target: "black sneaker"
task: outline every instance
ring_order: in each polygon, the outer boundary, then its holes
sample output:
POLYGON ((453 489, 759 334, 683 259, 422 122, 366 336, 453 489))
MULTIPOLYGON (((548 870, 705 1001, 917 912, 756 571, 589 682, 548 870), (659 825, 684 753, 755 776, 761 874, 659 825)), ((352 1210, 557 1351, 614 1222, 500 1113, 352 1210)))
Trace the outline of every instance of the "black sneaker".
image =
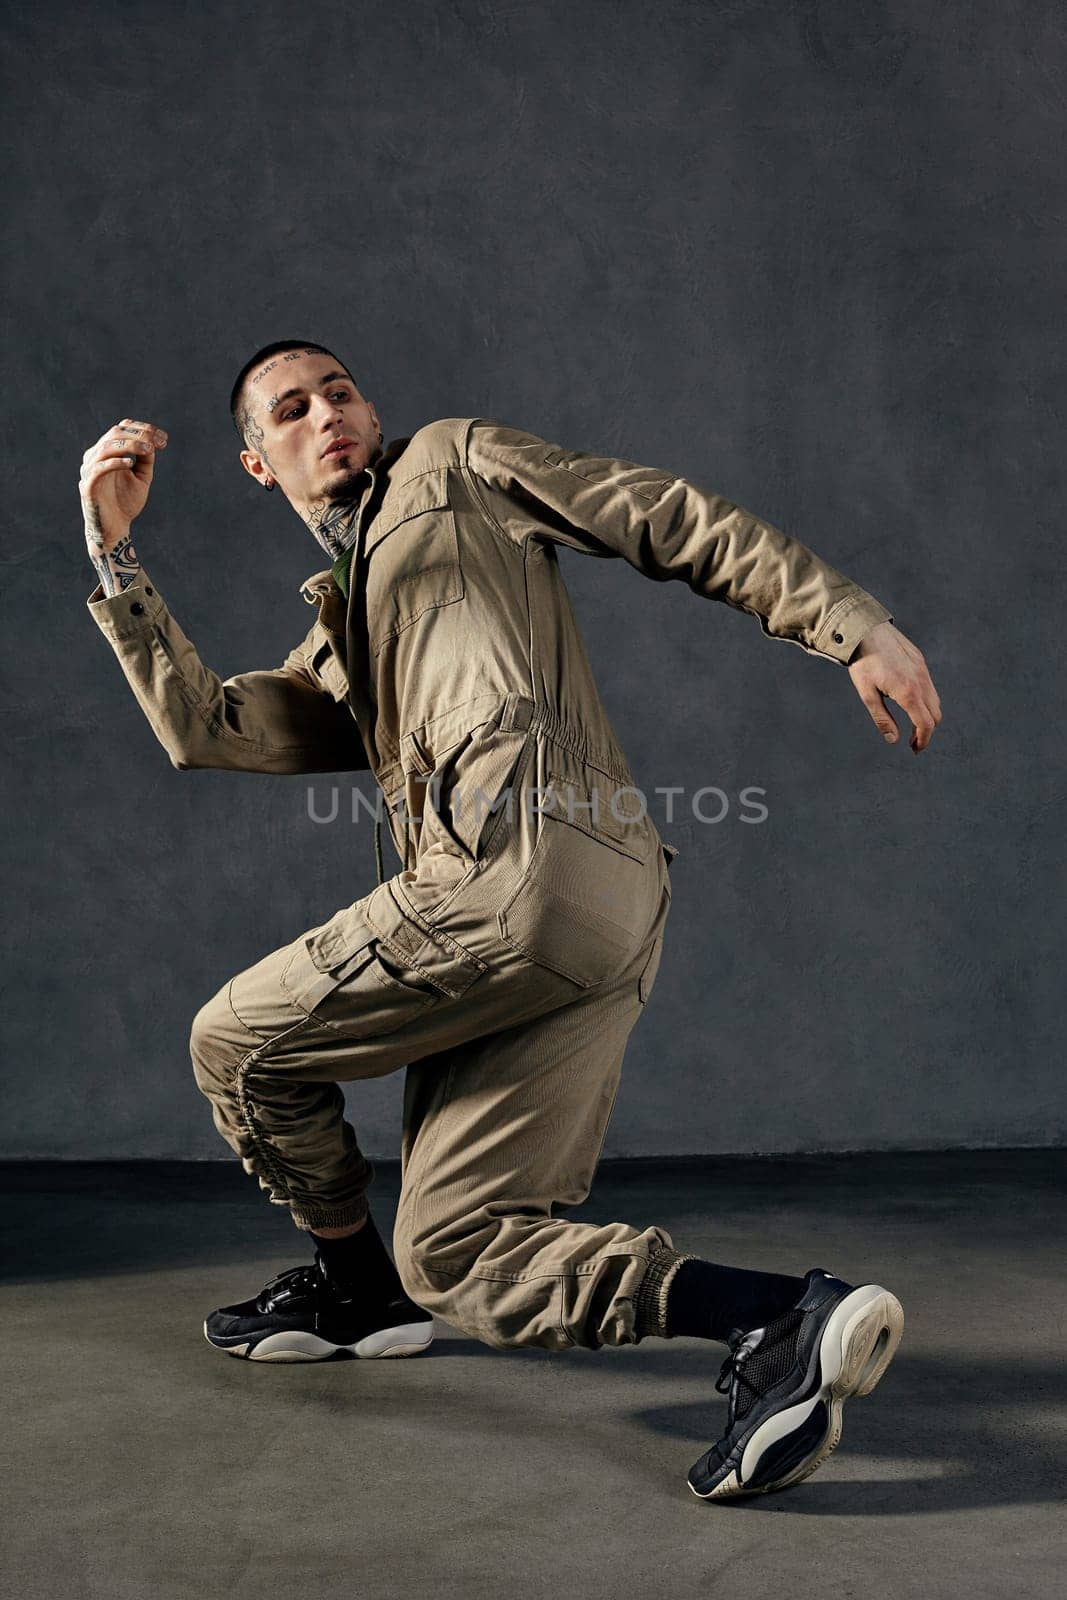
POLYGON ((842 1400, 870 1393, 883 1375, 898 1346, 903 1328, 903 1309, 894 1295, 876 1284, 854 1287, 819 1268, 806 1274, 805 1287, 795 1306, 762 1328, 730 1332, 730 1352, 722 1366, 716 1388, 728 1394, 727 1429, 722 1439, 702 1456, 688 1472, 689 1487, 701 1498, 723 1499, 781 1489, 797 1483, 816 1470, 840 1441, 842 1400))
POLYGON ((205 1337, 214 1347, 232 1355, 258 1361, 305 1361, 325 1359, 343 1350, 363 1359, 416 1355, 427 1349, 433 1339, 433 1318, 399 1289, 393 1298, 369 1297, 328 1277, 318 1251, 314 1263, 289 1269, 268 1282, 254 1299, 213 1311, 204 1322, 205 1337))

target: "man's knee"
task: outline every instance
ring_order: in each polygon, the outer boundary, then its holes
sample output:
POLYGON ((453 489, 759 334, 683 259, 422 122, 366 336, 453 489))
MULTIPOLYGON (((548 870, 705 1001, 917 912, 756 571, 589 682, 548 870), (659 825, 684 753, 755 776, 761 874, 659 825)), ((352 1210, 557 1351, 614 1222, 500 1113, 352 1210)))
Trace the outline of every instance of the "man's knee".
POLYGON ((528 1285, 505 1274, 499 1275, 483 1261, 501 1228, 501 1218, 462 1230, 454 1224, 436 1233, 413 1237, 400 1210, 393 1242, 394 1258, 404 1290, 418 1305, 477 1340, 499 1350, 537 1344, 556 1349, 569 1348, 572 1342, 560 1328, 558 1311, 550 1311, 545 1318, 531 1308, 528 1285))
POLYGON ((393 1237, 393 1257, 401 1283, 406 1293, 419 1304, 424 1304, 428 1290, 418 1253, 415 1249, 409 1232, 402 1226, 402 1218, 398 1217, 393 1237))
POLYGON ((465 1274, 457 1268, 454 1260, 450 1260, 447 1271, 440 1271, 442 1264, 440 1253, 431 1241, 419 1241, 414 1237, 401 1208, 393 1235, 393 1252, 395 1264, 405 1292, 425 1309, 438 1312, 451 1321, 444 1309, 445 1301, 454 1302, 458 1299, 456 1291, 465 1274))
POLYGON ((234 1067, 233 1036, 234 1017, 227 1000, 227 992, 225 987, 200 1008, 193 1020, 190 1033, 190 1053, 195 1081, 202 1092, 209 1096, 232 1088, 234 1067))
POLYGON ((420 1307, 445 1321, 459 1331, 497 1348, 507 1348, 513 1342, 503 1334, 486 1293, 487 1286, 473 1274, 454 1267, 443 1270, 423 1254, 408 1247, 394 1246, 394 1257, 403 1288, 409 1297, 420 1307))

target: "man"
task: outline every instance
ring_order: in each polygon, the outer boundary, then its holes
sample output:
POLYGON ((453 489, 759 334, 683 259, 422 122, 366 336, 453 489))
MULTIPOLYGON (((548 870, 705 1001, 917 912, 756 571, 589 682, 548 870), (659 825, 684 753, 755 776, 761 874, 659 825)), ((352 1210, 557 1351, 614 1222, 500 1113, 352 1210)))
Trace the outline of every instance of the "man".
POLYGON ((301 586, 317 620, 279 668, 221 679, 201 661, 133 551, 130 526, 145 504, 165 431, 126 417, 85 453, 80 485, 89 549, 102 581, 87 602, 173 765, 281 773, 368 769, 383 793, 402 870, 365 895, 229 981, 197 1014, 190 1039, 194 1070, 222 1137, 315 1245, 314 1263, 284 1271, 252 1299, 211 1313, 204 1332, 215 1348, 256 1360, 322 1359, 343 1348, 363 1357, 416 1354, 431 1342, 434 1313, 498 1349, 533 1344, 556 1350, 688 1335, 728 1344, 718 1383, 729 1391, 726 1433, 688 1473, 696 1494, 721 1499, 783 1487, 809 1475, 837 1444, 842 1399, 871 1391, 894 1353, 903 1327, 899 1301, 879 1284, 851 1285, 818 1267, 798 1278, 718 1265, 678 1251, 664 1228, 573 1222, 555 1213, 587 1198, 615 1096, 625 1044, 656 979, 670 897, 669 860, 602 707, 559 569, 555 545, 627 560, 640 571, 756 614, 767 634, 842 663, 884 736, 898 737, 884 694, 910 713, 914 752, 927 746, 941 711, 921 653, 895 629, 887 608, 797 542, 735 505, 662 471, 571 451, 484 418, 440 420, 386 446, 377 414, 342 361, 321 346, 287 339, 260 349, 239 374, 230 400, 245 470, 268 492, 280 489, 333 563, 301 586), (344 1117, 340 1083, 378 1075, 406 1067, 401 1194, 391 1260, 366 1206, 372 1171, 344 1117))

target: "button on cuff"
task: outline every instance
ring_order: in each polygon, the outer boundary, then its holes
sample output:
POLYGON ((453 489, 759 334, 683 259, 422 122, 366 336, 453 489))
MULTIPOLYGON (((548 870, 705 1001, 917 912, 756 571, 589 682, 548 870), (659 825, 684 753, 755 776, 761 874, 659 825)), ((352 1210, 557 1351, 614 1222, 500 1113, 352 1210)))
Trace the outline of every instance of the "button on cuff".
POLYGON ((154 621, 165 608, 164 600, 148 579, 148 574, 142 569, 137 581, 115 595, 104 595, 100 584, 86 602, 90 614, 101 629, 113 638, 139 632, 154 621))
POLYGON ((814 641, 816 650, 845 665, 865 635, 880 622, 893 619, 888 609, 872 596, 861 591, 842 600, 825 621, 814 641))

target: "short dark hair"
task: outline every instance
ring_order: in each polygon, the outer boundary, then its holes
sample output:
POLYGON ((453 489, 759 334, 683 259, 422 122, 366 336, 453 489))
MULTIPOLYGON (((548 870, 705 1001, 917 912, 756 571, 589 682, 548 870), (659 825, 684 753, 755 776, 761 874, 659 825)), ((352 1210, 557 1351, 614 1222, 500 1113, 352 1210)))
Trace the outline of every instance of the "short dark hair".
POLYGON ((245 431, 238 414, 245 381, 252 369, 272 355, 296 349, 302 349, 331 356, 349 371, 347 365, 330 350, 314 341, 294 339, 288 339, 271 342, 260 349, 243 365, 234 382, 230 398, 230 411, 236 429, 240 437, 245 441, 245 431))

